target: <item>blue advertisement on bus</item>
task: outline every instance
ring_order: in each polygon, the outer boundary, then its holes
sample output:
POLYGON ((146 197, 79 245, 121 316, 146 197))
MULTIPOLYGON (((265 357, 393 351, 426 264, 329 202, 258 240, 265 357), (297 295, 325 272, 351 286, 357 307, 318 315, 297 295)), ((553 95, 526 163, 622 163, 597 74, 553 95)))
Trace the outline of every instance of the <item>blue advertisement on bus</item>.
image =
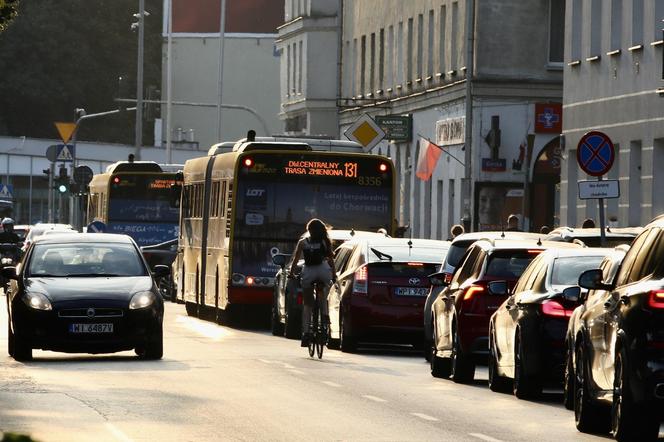
POLYGON ((154 223, 132 222, 112 222, 107 227, 107 233, 125 234, 131 236, 139 246, 146 246, 161 243, 172 239, 178 236, 178 226, 172 224, 154 223))
POLYGON ((147 200, 116 198, 109 201, 108 226, 108 232, 126 234, 132 237, 139 246, 158 244, 178 237, 178 210, 170 206, 169 201, 162 199, 147 200))

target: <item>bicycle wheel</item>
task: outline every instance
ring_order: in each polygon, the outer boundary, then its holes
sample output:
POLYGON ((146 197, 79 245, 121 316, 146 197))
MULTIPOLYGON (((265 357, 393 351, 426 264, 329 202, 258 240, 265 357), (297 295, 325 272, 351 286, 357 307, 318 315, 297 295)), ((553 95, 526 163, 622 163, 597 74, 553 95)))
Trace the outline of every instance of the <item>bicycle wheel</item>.
POLYGON ((309 335, 310 333, 308 345, 309 356, 313 358, 316 351, 318 340, 318 314, 318 305, 314 297, 314 303, 312 307, 312 317, 310 318, 309 335))

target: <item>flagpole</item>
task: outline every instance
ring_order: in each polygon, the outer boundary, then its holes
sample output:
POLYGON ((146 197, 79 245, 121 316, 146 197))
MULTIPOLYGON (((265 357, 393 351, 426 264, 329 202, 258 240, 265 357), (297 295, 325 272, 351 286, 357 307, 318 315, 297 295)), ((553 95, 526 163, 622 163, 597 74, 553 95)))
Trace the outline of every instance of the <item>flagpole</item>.
POLYGON ((439 149, 443 152, 450 156, 460 164, 465 167, 465 163, 460 160, 453 155, 443 147, 435 143, 428 138, 418 133, 417 136, 427 141, 431 144, 439 149))

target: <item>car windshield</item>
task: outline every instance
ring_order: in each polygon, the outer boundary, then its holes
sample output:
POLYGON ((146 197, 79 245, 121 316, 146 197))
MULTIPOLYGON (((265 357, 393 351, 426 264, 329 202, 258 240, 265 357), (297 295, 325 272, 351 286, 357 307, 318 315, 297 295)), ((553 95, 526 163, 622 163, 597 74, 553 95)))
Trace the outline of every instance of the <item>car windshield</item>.
POLYGON ((79 276, 83 277, 106 276, 146 276, 147 272, 135 248, 130 244, 98 243, 77 243, 75 244, 36 244, 30 258, 28 266, 28 276, 37 277, 74 277, 79 276))
POLYGON ((604 257, 602 256, 584 256, 580 259, 579 257, 567 257, 555 259, 552 269, 552 277, 551 284, 555 286, 557 285, 566 286, 577 285, 580 274, 587 270, 598 268, 604 257))

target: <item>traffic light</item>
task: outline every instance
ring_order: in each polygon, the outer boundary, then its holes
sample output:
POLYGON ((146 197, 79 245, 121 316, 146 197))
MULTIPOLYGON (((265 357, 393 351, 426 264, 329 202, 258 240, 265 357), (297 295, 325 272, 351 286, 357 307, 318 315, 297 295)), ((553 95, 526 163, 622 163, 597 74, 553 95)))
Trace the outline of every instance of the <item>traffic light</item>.
POLYGON ((68 175, 67 167, 60 167, 58 178, 57 176, 55 187, 58 192, 62 194, 66 193, 70 191, 70 179, 68 175))
POLYGON ((50 179, 51 172, 50 168, 46 168, 48 169, 43 169, 43 170, 44 177, 41 177, 47 181, 51 180, 50 179))

